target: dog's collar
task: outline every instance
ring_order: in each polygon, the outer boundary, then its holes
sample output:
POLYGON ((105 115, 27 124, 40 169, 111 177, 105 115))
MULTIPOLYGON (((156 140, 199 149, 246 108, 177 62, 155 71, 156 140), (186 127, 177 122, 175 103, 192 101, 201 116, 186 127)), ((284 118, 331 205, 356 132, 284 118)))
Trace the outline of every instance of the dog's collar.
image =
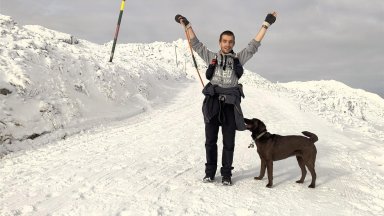
POLYGON ((261 137, 267 133, 267 130, 266 130, 260 134, 256 137, 256 140, 261 138, 261 137))

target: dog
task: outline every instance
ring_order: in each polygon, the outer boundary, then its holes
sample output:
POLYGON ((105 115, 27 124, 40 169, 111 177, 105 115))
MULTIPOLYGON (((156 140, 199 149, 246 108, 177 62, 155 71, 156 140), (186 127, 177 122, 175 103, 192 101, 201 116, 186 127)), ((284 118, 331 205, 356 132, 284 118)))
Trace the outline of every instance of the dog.
POLYGON ((308 188, 315 188, 316 176, 315 167, 315 163, 317 151, 316 146, 313 144, 319 139, 316 135, 307 131, 301 132, 306 136, 289 135, 291 136, 283 136, 275 134, 270 134, 267 130, 266 125, 260 120, 255 118, 251 119, 245 119, 246 128, 252 132, 252 137, 256 144, 258 153, 261 160, 261 167, 259 176, 253 179, 260 180, 264 178, 266 168, 268 173, 268 183, 265 187, 271 188, 273 184, 273 161, 281 160, 292 156, 296 156, 302 175, 300 179, 295 183, 303 183, 307 172, 305 167, 307 167, 311 174, 312 180, 308 188))

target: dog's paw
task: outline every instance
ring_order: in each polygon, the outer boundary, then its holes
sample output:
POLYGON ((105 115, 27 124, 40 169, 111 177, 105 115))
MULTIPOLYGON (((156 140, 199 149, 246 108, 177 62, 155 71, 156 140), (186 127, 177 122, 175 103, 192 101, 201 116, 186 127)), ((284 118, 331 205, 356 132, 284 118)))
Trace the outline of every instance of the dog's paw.
POLYGON ((296 183, 302 184, 304 181, 303 180, 300 180, 296 181, 296 183))
POLYGON ((268 188, 272 188, 272 184, 267 184, 266 187, 268 188))
POLYGON ((255 180, 262 180, 264 178, 259 176, 258 177, 254 177, 255 180))
POLYGON ((311 188, 315 188, 315 185, 313 184, 311 184, 307 187, 311 188))

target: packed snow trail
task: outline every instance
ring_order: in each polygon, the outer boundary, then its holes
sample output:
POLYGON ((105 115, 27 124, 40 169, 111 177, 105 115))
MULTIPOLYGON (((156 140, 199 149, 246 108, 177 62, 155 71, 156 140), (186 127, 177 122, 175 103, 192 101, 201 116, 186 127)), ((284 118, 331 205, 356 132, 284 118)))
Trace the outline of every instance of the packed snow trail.
MULTIPOLYGON (((308 174, 304 184, 295 184, 300 176, 300 170, 294 157, 274 163, 274 187, 270 189, 265 187, 267 180, 257 181, 252 178, 259 173, 260 162, 256 150, 247 148, 251 140, 249 131, 237 132, 234 162, 233 180, 234 185, 230 187, 221 185, 221 178, 218 171, 215 184, 203 184, 205 158, 204 141, 204 126, 201 108, 203 97, 199 83, 182 84, 177 97, 154 109, 126 120, 105 125, 38 148, 8 155, 1 160, 0 169, 0 215, 210 215, 383 215, 384 193, 383 189, 384 181, 382 164, 375 164, 374 159, 381 156, 383 149, 378 141, 369 138, 355 132, 342 132, 313 114, 301 112, 299 106, 280 94, 250 86, 245 86, 246 97, 242 103, 243 110, 247 118, 256 117, 263 120, 271 133, 277 133, 282 135, 299 134, 305 129, 319 135, 319 140, 316 144, 318 150, 316 169, 318 177, 316 190, 307 188, 312 177, 308 174)), ((219 164, 221 156, 222 141, 220 133, 219 138, 219 164)))

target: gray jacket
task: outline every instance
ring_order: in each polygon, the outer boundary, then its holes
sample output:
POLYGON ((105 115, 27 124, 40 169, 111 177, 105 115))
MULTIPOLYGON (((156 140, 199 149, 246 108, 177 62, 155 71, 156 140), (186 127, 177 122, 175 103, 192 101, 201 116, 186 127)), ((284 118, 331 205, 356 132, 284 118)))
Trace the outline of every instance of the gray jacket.
POLYGON ((218 65, 215 69, 214 75, 210 81, 213 85, 217 85, 223 88, 236 87, 238 83, 238 78, 235 73, 233 69, 233 58, 237 56, 242 66, 257 52, 259 45, 260 47, 260 42, 258 42, 254 39, 248 44, 249 45, 237 54, 223 54, 219 51, 220 52, 215 53, 206 48, 204 44, 199 41, 197 37, 194 37, 191 41, 192 49, 209 65, 212 59, 217 58, 217 65, 218 65))
MULTIPOLYGON (((216 115, 220 116, 220 112, 222 112, 222 103, 229 104, 233 105, 234 112, 234 117, 236 126, 236 130, 242 131, 246 129, 243 114, 240 105, 241 101, 241 97, 245 97, 244 96, 241 83, 237 87, 223 88, 216 85, 213 85, 209 82, 204 88, 202 92, 205 96, 203 103, 202 110, 204 117, 205 123, 209 123, 216 115)), ((219 121, 222 121, 219 116, 219 121)), ((225 118, 224 121, 225 123, 225 118)))

